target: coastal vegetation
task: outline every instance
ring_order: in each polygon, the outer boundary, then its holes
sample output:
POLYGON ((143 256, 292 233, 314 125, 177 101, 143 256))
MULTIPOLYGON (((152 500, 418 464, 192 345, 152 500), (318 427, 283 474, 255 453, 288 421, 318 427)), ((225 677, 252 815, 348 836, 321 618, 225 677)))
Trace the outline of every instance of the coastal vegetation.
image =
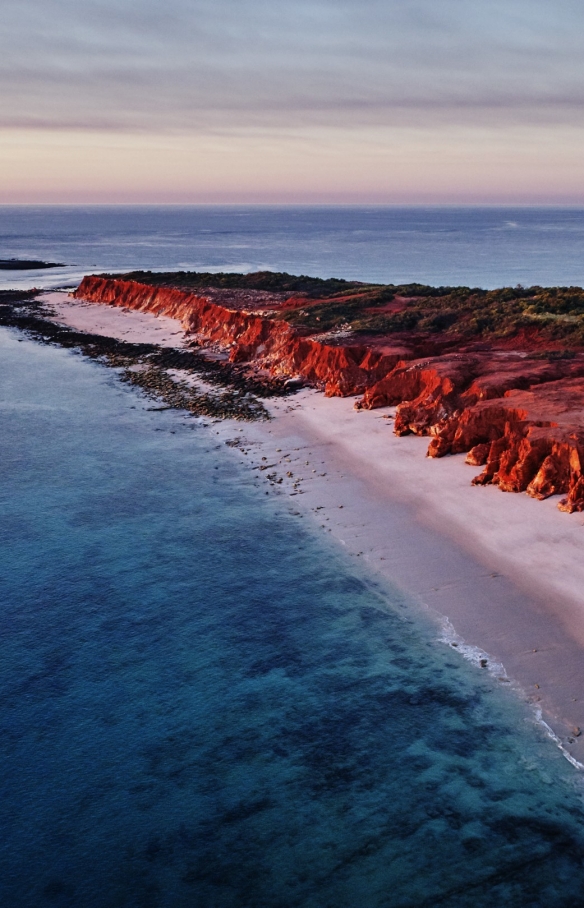
POLYGON ((301 294, 309 297, 326 298, 346 293, 357 292, 365 285, 359 282, 353 282, 335 278, 323 279, 303 275, 296 276, 281 272, 262 271, 249 274, 196 272, 169 272, 135 271, 120 275, 103 275, 134 281, 152 286, 167 287, 188 291, 195 291, 208 288, 264 291, 274 293, 288 293, 301 294))
POLYGON ((304 306, 300 309, 280 314, 290 323, 312 331, 329 330, 342 324, 357 334, 368 335, 387 335, 409 333, 437 336, 454 342, 473 339, 495 340, 514 338, 522 332, 537 334, 541 340, 562 341, 577 347, 584 346, 584 290, 575 287, 531 288, 515 287, 489 291, 478 288, 428 287, 410 284, 367 289, 359 295, 304 306))
POLYGON ((536 335, 539 340, 576 348, 584 347, 584 290, 579 287, 506 287, 493 290, 465 287, 434 287, 418 283, 380 285, 336 279, 324 279, 263 271, 246 275, 226 273, 180 272, 172 273, 136 272, 111 276, 159 287, 168 287, 194 292, 207 288, 262 291, 270 293, 291 295, 290 302, 272 315, 308 333, 324 332, 341 327, 358 335, 399 335, 415 333, 454 343, 466 340, 498 340, 511 339, 521 334, 536 335))

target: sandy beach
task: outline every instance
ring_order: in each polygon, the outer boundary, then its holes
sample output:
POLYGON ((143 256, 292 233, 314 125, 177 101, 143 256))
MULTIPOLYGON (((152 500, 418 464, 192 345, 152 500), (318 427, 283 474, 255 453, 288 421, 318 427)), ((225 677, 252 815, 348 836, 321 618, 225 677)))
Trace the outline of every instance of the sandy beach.
MULTIPOLYGON (((491 486, 474 487, 469 484, 477 469, 464 464, 464 455, 433 460, 426 457, 427 439, 412 436, 397 438, 392 431, 392 409, 355 411, 352 398, 329 398, 307 388, 292 397, 267 403, 273 419, 266 423, 216 422, 212 429, 239 460, 258 472, 272 493, 281 495, 293 511, 342 544, 348 556, 363 563, 373 580, 387 581, 401 588, 437 623, 445 642, 501 679, 502 684, 512 683, 538 709, 573 757, 584 764, 584 746, 578 730, 584 726, 584 516, 558 512, 556 498, 538 502, 523 494, 506 494, 491 486)), ((71 299, 64 293, 49 293, 42 298, 54 308, 56 321, 78 329, 133 341, 183 347, 185 340, 179 321, 71 299)))
POLYGON ((153 343, 163 346, 179 348, 185 346, 185 336, 181 324, 174 319, 163 316, 154 316, 148 313, 132 312, 120 308, 98 305, 88 302, 73 299, 67 292, 55 291, 39 294, 39 299, 51 306, 55 313, 54 321, 80 331, 99 334, 134 343, 153 343))

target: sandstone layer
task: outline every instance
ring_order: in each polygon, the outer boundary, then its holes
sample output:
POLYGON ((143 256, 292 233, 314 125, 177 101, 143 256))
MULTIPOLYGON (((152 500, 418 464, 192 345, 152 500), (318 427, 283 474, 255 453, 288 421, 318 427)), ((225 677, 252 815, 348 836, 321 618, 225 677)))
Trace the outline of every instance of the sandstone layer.
MULTIPOLYGON (((430 435, 429 457, 468 452, 467 462, 484 468, 473 482, 494 484, 505 491, 524 492, 538 499, 561 494, 560 508, 569 512, 584 510, 584 353, 579 350, 562 351, 561 342, 544 351, 540 334, 532 328, 490 342, 465 340, 439 328, 393 331, 389 334, 356 332, 342 321, 321 332, 303 326, 299 315, 318 312, 317 321, 359 298, 360 286, 352 286, 350 298, 341 294, 316 299, 295 291, 275 292, 245 288, 199 288, 194 292, 170 286, 154 286, 134 280, 92 276, 85 278, 74 295, 82 299, 178 318, 193 342, 234 363, 248 363, 251 368, 322 389, 327 396, 360 395, 356 408, 395 406, 395 434, 430 435)), ((407 326, 409 298, 391 294, 387 303, 376 303, 375 318, 388 312, 407 326)))

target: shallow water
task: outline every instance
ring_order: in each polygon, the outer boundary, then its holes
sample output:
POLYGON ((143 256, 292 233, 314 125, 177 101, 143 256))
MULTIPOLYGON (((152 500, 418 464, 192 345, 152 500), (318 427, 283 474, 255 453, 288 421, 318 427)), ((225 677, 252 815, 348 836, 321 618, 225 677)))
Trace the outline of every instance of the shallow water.
POLYGON ((470 208, 182 206, 0 206, 0 258, 35 258, 66 263, 66 268, 26 273, 0 272, 0 287, 52 287, 78 283, 84 273, 138 269, 248 272, 265 269, 318 276, 395 283, 415 281, 437 285, 467 285, 491 288, 512 285, 584 285, 584 209, 555 208, 470 208))
POLYGON ((425 906, 560 906, 577 904, 584 884, 584 821, 579 777, 513 694, 434 639, 399 590, 378 588, 311 533, 281 495, 269 496, 200 422, 175 412, 152 412, 150 402, 119 382, 113 372, 65 350, 35 345, 4 329, 0 332, 1 448, 0 499, 1 515, 0 904, 14 906, 200 906, 206 908, 329 908, 425 906))

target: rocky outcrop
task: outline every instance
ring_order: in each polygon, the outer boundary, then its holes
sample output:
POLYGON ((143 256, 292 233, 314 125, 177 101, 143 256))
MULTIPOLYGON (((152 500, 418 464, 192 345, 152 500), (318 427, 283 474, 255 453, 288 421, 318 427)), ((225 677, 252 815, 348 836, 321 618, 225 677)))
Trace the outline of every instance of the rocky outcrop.
MULTIPOLYGON (((294 295, 214 290, 193 292, 110 278, 86 277, 74 295, 79 298, 177 318, 197 343, 226 353, 231 362, 244 363, 275 376, 294 378, 323 390, 329 396, 363 395, 355 407, 366 409, 396 405, 395 430, 398 435, 411 433, 430 436, 429 457, 467 452, 467 463, 484 468, 472 482, 479 484, 493 483, 504 491, 524 492, 541 500, 557 493, 564 496, 559 506, 566 511, 584 511, 584 354, 546 356, 528 349, 510 349, 507 341, 498 348, 458 344, 458 348, 420 359, 415 342, 393 343, 389 337, 375 337, 357 342, 354 335, 339 330, 317 335, 293 326, 286 318, 286 311, 310 303, 294 295)), ((426 337, 418 350, 431 348, 426 337)))
POLYGON ((363 398, 357 404, 357 408, 370 409, 386 405, 398 405, 395 423, 396 434, 427 434, 431 427, 444 421, 459 407, 462 393, 478 372, 478 359, 471 355, 451 354, 422 360, 402 361, 381 380, 365 391, 363 398))
MULTIPOLYGON (((435 434, 451 416, 482 400, 502 397, 506 392, 515 389, 522 389, 567 377, 584 375, 584 360, 578 357, 573 360, 544 360, 528 359, 524 353, 512 354, 502 351, 450 353, 421 360, 401 361, 389 374, 366 390, 356 407, 366 409, 397 405, 396 434, 435 434)), ((434 450, 434 456, 451 452, 445 445, 440 451, 434 450)), ((441 435, 445 440, 449 435, 445 430, 441 435)))
POLYGON ((485 469, 473 480, 474 484, 493 483, 504 491, 525 492, 535 498, 543 499, 555 494, 567 496, 558 504, 561 509, 571 512, 584 510, 584 484, 582 472, 584 461, 584 378, 565 378, 535 386, 526 391, 516 390, 507 391, 502 398, 481 401, 453 415, 445 425, 438 427, 429 449, 430 456, 467 452, 467 462, 485 469))
POLYGON ((547 361, 527 358, 525 354, 512 356, 492 351, 486 353, 436 357, 424 362, 401 363, 386 377, 366 391, 359 406, 397 405, 394 430, 400 435, 412 433, 432 436, 427 455, 434 457, 467 452, 467 463, 485 468, 474 480, 474 484, 496 484, 502 491, 523 492, 540 500, 559 493, 564 496, 558 507, 569 512, 584 510, 584 377, 584 357, 547 361))

